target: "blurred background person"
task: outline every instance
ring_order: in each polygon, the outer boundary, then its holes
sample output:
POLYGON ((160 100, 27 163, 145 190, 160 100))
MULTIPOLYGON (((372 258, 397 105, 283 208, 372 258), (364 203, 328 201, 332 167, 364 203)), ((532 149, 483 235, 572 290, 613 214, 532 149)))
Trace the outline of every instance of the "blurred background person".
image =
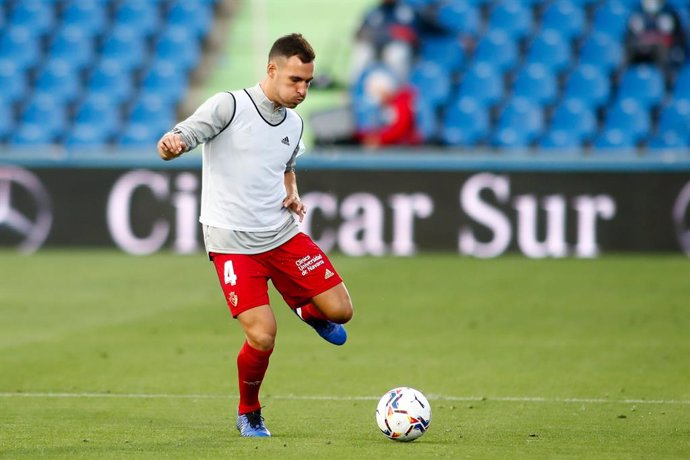
POLYGON ((382 62, 395 72, 396 76, 402 80, 406 80, 413 60, 418 38, 417 16, 413 8, 396 0, 381 0, 379 4, 375 6, 366 13, 356 35, 352 50, 352 80, 357 79, 364 69, 374 62, 382 62))
POLYGON ((652 63, 658 65, 670 75, 685 62, 687 53, 686 35, 678 12, 663 0, 641 0, 637 9, 631 12, 628 21, 626 41, 626 47, 629 63, 652 63))
POLYGON ((367 76, 364 83, 365 94, 372 103, 375 112, 374 123, 359 127, 356 137, 362 145, 371 148, 376 148, 395 145, 401 146, 418 145, 421 141, 415 125, 414 103, 415 95, 414 88, 407 84, 401 84, 397 82, 393 75, 383 70, 376 70, 367 76))

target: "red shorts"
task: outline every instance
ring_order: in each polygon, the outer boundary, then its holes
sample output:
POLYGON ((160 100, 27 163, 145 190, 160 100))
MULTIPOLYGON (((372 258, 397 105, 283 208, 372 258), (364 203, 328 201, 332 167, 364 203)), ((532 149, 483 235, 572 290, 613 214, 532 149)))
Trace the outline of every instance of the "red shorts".
POLYGON ((241 313, 254 307, 269 304, 268 283, 269 278, 292 310, 310 302, 311 298, 341 283, 342 280, 325 254, 306 234, 300 233, 281 246, 270 251, 258 254, 234 254, 210 253, 210 257, 215 267, 224 295, 233 317, 237 317, 241 313))

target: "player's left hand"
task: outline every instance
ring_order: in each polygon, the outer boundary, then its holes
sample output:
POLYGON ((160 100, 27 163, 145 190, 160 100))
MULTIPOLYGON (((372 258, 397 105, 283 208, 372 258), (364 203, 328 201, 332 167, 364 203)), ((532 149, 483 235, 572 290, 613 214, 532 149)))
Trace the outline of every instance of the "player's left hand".
POLYGON ((306 212, 306 208, 302 202, 297 194, 291 194, 283 200, 283 206, 289 209, 297 215, 300 223, 303 221, 304 216, 306 212))

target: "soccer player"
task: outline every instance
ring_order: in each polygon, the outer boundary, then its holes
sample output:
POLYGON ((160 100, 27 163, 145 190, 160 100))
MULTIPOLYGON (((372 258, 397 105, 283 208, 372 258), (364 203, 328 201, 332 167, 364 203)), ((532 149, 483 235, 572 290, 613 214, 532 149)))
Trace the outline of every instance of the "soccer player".
POLYGON ((305 99, 314 74, 315 52, 302 34, 290 34, 275 41, 268 55, 267 73, 256 87, 216 94, 203 103, 190 117, 178 124, 159 140, 157 147, 162 160, 171 160, 203 143, 202 185, 200 218, 207 253, 214 266, 232 316, 238 320, 246 339, 238 354, 239 406, 236 426, 242 437, 267 437, 271 434, 263 422, 259 393, 274 345, 277 327, 267 292, 269 278, 293 311, 327 341, 336 345, 344 344, 348 336, 343 325, 354 315, 351 298, 345 285, 326 255, 298 226, 306 212, 298 192, 295 170, 296 157, 305 150, 302 141, 303 121, 293 109, 305 99))

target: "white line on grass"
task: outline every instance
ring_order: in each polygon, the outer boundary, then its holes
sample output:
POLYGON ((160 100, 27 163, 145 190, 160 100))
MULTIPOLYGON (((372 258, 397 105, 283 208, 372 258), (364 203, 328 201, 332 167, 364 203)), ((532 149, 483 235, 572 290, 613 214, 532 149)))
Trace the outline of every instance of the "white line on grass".
MULTIPOLYGON (((441 401, 451 401, 474 402, 486 401, 503 402, 552 403, 626 404, 690 405, 690 400, 665 400, 586 398, 506 397, 447 396, 443 395, 429 394, 427 399, 441 401)), ((136 399, 235 399, 237 395, 190 394, 104 393, 89 392, 77 393, 41 392, 0 392, 0 398, 111 398, 136 399)), ((311 400, 344 401, 379 400, 377 396, 361 396, 291 395, 266 395, 265 399, 290 400, 311 400)))

